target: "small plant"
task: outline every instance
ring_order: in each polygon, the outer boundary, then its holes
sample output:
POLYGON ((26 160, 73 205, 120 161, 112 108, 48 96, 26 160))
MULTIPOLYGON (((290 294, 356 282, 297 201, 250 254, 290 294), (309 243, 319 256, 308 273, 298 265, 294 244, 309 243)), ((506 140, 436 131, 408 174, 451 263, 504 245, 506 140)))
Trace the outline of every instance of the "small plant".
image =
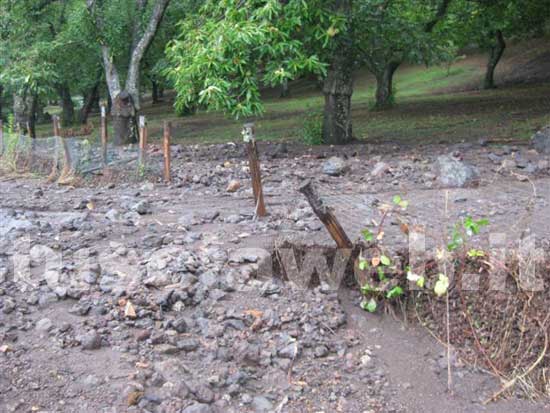
MULTIPOLYGON (((360 306, 366 311, 375 312, 381 302, 387 301, 391 302, 405 295, 405 290, 408 282, 413 283, 421 289, 429 288, 438 298, 446 295, 450 286, 450 281, 446 274, 440 273, 429 284, 425 274, 415 274, 411 268, 407 266, 404 271, 385 254, 382 244, 384 236, 383 226, 388 216, 393 215, 401 222, 400 228, 403 233, 408 234, 409 226, 401 215, 409 207, 409 202, 399 195, 395 195, 390 204, 383 204, 379 206, 382 217, 375 231, 367 228, 361 232, 364 241, 372 246, 374 251, 374 256, 367 260, 361 252, 358 263, 358 268, 363 274, 365 281, 360 290, 365 297, 360 306)), ((469 216, 454 225, 447 248, 437 250, 436 258, 440 261, 448 259, 451 253, 458 254, 459 250, 462 258, 476 259, 485 256, 485 252, 476 248, 466 249, 468 239, 479 234, 482 227, 489 224, 487 219, 475 220, 469 216)))
POLYGON ((322 113, 316 110, 311 110, 306 116, 303 124, 301 137, 303 142, 308 145, 320 145, 324 143, 322 134, 323 122, 323 117, 322 113))

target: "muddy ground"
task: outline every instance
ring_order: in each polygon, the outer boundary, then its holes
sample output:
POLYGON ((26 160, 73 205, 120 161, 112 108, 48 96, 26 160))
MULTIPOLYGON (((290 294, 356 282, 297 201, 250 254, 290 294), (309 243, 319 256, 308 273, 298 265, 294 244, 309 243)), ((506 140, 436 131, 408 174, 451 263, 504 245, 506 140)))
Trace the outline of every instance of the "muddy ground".
MULTIPOLYGON (((494 377, 454 356, 452 360, 452 393, 447 393, 447 363, 445 349, 420 326, 403 322, 382 313, 369 314, 358 308, 361 299, 358 289, 320 284, 304 290, 269 273, 264 263, 278 243, 287 238, 317 245, 332 245, 332 241, 296 188, 306 179, 312 179, 353 240, 366 226, 375 230, 380 220, 379 206, 397 194, 410 202, 406 214, 410 224, 424 227, 428 250, 445 243, 444 228, 466 216, 487 217, 491 222, 476 241, 482 245, 492 233, 505 233, 510 247, 515 247, 522 235, 535 234, 539 246, 548 246, 550 175, 548 159, 525 146, 503 146, 482 142, 450 146, 408 147, 353 145, 340 148, 260 145, 268 217, 256 220, 244 147, 240 145, 174 147, 173 182, 165 185, 153 173, 142 181, 130 169, 85 177, 71 186, 59 186, 42 179, 0 174, 0 411, 11 412, 409 412, 539 412, 550 407, 544 399, 534 403, 512 396, 487 405, 480 404, 501 386, 494 377), (479 173, 461 188, 443 189, 437 158, 442 155, 476 167, 479 173), (324 165, 332 155, 340 158, 336 172, 324 165)), ((396 219, 389 217, 385 229, 385 242, 393 252, 408 245, 396 219)))

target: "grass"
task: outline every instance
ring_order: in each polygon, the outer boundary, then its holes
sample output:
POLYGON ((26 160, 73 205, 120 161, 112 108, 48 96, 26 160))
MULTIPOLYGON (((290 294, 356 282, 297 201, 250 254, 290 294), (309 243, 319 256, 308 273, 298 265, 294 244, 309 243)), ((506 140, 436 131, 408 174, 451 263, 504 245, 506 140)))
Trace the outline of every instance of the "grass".
MULTIPOLYGON (((389 141, 399 143, 456 142, 488 138, 495 140, 519 140, 529 138, 533 132, 549 122, 550 106, 550 83, 506 85, 495 90, 479 91, 476 86, 480 84, 484 74, 484 56, 471 55, 450 67, 428 67, 412 66, 400 68, 395 75, 396 107, 386 111, 372 111, 375 83, 373 77, 365 72, 357 73, 352 108, 355 137, 368 142, 389 141)), ((316 83, 312 81, 300 80, 291 84, 291 98, 279 99, 276 91, 265 91, 265 114, 255 119, 258 139, 273 141, 284 140, 289 141, 300 140, 305 114, 323 109, 323 97, 316 83)), ((174 141, 182 144, 197 143, 215 143, 241 140, 241 126, 246 120, 234 120, 226 118, 220 113, 200 113, 187 117, 178 117, 173 113, 171 98, 161 105, 152 105, 145 100, 143 113, 147 116, 150 136, 154 139, 161 137, 163 120, 172 120, 174 141)), ((517 66, 523 47, 519 44, 508 58, 517 66)), ((40 125, 39 133, 46 136, 52 134, 49 125, 40 125)), ((98 118, 91 118, 94 125, 100 124, 98 118)), ((530 59, 537 55, 530 49, 529 54, 530 59)), ((509 69, 512 64, 502 64, 509 69)))

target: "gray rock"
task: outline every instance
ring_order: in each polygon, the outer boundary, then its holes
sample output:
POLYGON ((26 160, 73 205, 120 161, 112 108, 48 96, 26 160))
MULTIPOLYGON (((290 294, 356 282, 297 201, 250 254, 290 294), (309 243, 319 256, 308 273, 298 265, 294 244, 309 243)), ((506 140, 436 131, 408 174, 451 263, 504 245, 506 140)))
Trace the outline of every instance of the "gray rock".
POLYGON ((185 317, 180 317, 172 322, 172 327, 179 333, 186 333, 188 330, 188 326, 185 317))
POLYGON ((185 339, 177 342, 177 348, 186 352, 190 352, 194 351, 198 349, 200 345, 200 342, 196 339, 185 339))
POLYGON ((479 182, 479 171, 473 166, 449 156, 441 156, 437 158, 437 163, 439 174, 439 181, 443 187, 447 187, 458 188, 472 186, 479 182))
POLYGON ((546 154, 550 154, 550 126, 547 126, 539 131, 532 137, 532 141, 535 149, 540 153, 546 154))
POLYGON ((93 332, 88 333, 81 337, 80 340, 82 349, 87 350, 96 350, 100 348, 101 346, 101 337, 97 332, 93 331, 93 332))
POLYGON ((36 329, 41 332, 46 332, 50 331, 53 327, 53 325, 52 321, 48 318, 43 318, 36 323, 36 329))
POLYGON ((8 273, 8 269, 6 268, 0 267, 0 284, 5 282, 7 279, 8 273))
POLYGON ((252 401, 252 406, 256 412, 267 412, 272 411, 273 407, 273 405, 266 397, 262 396, 255 396, 252 401))
POLYGON ((323 168, 323 173, 330 176, 338 176, 343 174, 349 170, 349 166, 346 164, 345 160, 339 157, 331 157, 324 163, 323 168))
POLYGON ((151 212, 151 207, 148 201, 144 200, 142 200, 134 204, 131 208, 131 210, 136 212, 140 215, 144 215, 152 213, 151 212))
POLYGON ((182 413, 214 413, 214 409, 210 406, 207 404, 199 403, 195 403, 185 408, 180 412, 182 413))
POLYGON ((387 163, 383 162, 377 162, 374 167, 370 174, 375 177, 376 177, 389 170, 389 166, 387 163))

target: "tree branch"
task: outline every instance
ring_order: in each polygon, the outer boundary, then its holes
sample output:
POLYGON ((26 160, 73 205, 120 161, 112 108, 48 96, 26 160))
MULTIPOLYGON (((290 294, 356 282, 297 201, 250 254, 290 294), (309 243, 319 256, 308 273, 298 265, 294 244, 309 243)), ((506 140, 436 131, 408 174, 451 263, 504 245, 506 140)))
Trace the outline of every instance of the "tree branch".
POLYGON ((431 33, 439 21, 443 19, 445 16, 447 12, 449 6, 452 0, 442 0, 433 19, 426 23, 425 28, 426 29, 424 29, 426 33, 431 33))
POLYGON ((127 89, 134 99, 134 102, 139 102, 137 94, 137 90, 139 86, 139 72, 141 61, 147 49, 151 43, 158 29, 160 23, 163 17, 170 0, 156 0, 149 22, 141 38, 137 43, 135 47, 132 51, 127 80, 127 89))

